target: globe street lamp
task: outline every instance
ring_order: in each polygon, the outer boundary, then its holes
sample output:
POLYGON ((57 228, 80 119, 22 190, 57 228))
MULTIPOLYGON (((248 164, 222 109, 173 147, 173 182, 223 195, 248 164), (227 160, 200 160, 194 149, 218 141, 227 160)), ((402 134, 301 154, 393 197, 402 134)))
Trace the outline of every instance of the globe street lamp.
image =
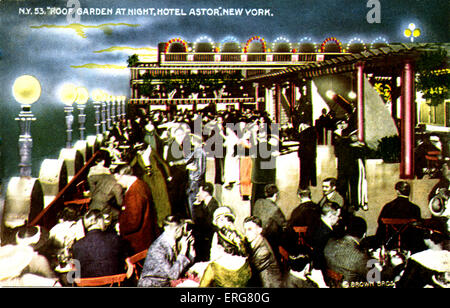
POLYGON ((24 75, 17 78, 12 87, 12 93, 15 99, 21 106, 21 111, 15 120, 18 121, 20 130, 19 143, 20 164, 19 162, 20 173, 20 177, 12 177, 8 183, 5 200, 2 212, 2 220, 0 223, 0 230, 3 234, 3 226, 13 229, 24 225, 28 222, 34 219, 44 206, 41 182, 37 179, 31 177, 32 170, 31 159, 32 142, 31 131, 31 122, 36 120, 31 111, 31 105, 39 99, 41 94, 41 86, 38 80, 34 76, 28 75, 24 75))
POLYGON ((86 104, 89 98, 89 94, 87 89, 83 87, 78 87, 77 90, 77 96, 76 101, 79 112, 78 119, 80 136, 80 140, 85 140, 85 128, 86 116, 84 112, 86 104))
POLYGON ((72 104, 76 101, 77 97, 77 87, 71 83, 67 83, 62 86, 60 90, 60 97, 61 101, 65 104, 64 110, 66 115, 65 120, 66 118, 66 129, 67 135, 66 144, 66 148, 72 148, 72 131, 73 117, 73 113, 72 115, 73 109, 72 104))
POLYGON ((412 43, 413 41, 414 43, 414 38, 416 38, 420 36, 421 35, 421 31, 419 28, 418 29, 414 23, 410 23, 412 24, 409 24, 408 28, 404 30, 404 36, 410 38, 412 43))
POLYGON ((28 75, 24 75, 17 78, 14 83, 12 89, 14 98, 21 106, 21 111, 18 118, 14 119, 19 123, 20 132, 19 141, 20 165, 19 163, 21 177, 31 177, 31 153, 33 141, 31 135, 31 122, 36 120, 31 111, 31 105, 38 100, 41 94, 41 87, 39 81, 34 76, 28 75))

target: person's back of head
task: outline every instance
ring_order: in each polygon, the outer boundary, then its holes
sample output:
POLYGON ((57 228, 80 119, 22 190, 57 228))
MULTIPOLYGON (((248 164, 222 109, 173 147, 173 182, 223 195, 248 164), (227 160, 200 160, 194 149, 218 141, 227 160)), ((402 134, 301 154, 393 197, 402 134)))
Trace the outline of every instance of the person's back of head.
POLYGON ((367 231, 367 223, 362 217, 354 216, 349 219, 346 229, 346 233, 349 235, 358 239, 362 239, 366 233, 367 231))
POLYGON ((202 184, 201 187, 203 191, 208 193, 211 196, 213 196, 214 190, 214 186, 213 184, 209 182, 206 182, 202 184))
POLYGON ((321 182, 325 183, 329 183, 331 187, 335 187, 337 184, 337 179, 333 177, 330 177, 326 178, 321 182))
POLYGON ((331 215, 335 216, 339 216, 341 211, 340 212, 340 207, 338 203, 327 200, 323 205, 321 209, 321 214, 323 217, 331 215))
POLYGON ((410 194, 411 189, 409 183, 405 181, 400 181, 395 184, 395 189, 398 193, 399 194, 403 196, 408 197, 410 194))
POLYGON ((297 192, 298 195, 300 199, 311 199, 311 190, 308 188, 304 189, 299 189, 297 192))
POLYGON ((264 187, 265 196, 268 198, 270 198, 272 197, 279 192, 279 191, 278 187, 274 184, 269 184, 264 187))
POLYGON ((109 168, 111 164, 111 157, 109 152, 105 150, 101 149, 100 149, 95 159, 95 163, 96 165, 102 162, 104 162, 103 165, 104 167, 109 168))

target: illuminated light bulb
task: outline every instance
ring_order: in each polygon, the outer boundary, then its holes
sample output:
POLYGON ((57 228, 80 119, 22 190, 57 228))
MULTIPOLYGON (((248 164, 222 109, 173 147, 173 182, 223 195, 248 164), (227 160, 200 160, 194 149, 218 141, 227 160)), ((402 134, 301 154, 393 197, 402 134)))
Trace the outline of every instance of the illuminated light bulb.
POLYGON ((77 90, 77 94, 76 103, 81 105, 86 104, 89 98, 89 93, 87 89, 83 87, 78 87, 77 90))
POLYGON ((65 83, 67 84, 62 85, 59 92, 59 95, 62 102, 67 105, 70 106, 76 101, 77 97, 77 87, 73 84, 69 83, 65 83))
POLYGON ((12 89, 15 100, 19 103, 25 105, 30 105, 37 101, 41 94, 41 86, 38 80, 34 76, 28 75, 24 75, 17 78, 14 83, 12 89))
POLYGON ((334 97, 336 93, 332 90, 328 90, 326 93, 326 95, 329 99, 333 99, 333 97, 334 97))

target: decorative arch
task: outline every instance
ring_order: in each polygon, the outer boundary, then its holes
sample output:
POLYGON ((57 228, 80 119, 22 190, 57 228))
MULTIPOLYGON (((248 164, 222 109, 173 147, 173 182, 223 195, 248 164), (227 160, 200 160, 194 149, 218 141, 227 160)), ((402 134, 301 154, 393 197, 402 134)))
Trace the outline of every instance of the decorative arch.
POLYGON ((382 37, 383 36, 379 36, 373 40, 371 44, 371 48, 373 48, 375 44, 384 44, 388 45, 389 44, 386 38, 382 37))
POLYGON ((325 52, 325 47, 327 43, 331 41, 331 42, 335 42, 338 46, 339 48, 339 52, 343 52, 342 43, 335 37, 330 37, 326 39, 322 42, 320 49, 320 52, 325 52))
POLYGON ((210 37, 203 35, 205 36, 202 36, 198 37, 194 43, 194 51, 197 51, 198 44, 201 43, 207 43, 211 44, 211 48, 214 52, 216 49, 216 47, 213 41, 210 37))
POLYGON ((364 51, 365 50, 367 49, 366 43, 365 45, 364 41, 360 38, 358 37, 354 37, 348 42, 346 50, 349 51, 351 50, 352 46, 352 44, 361 44, 361 45, 364 51))
POLYGON ((170 45, 174 43, 179 43, 183 46, 185 51, 183 52, 188 52, 188 45, 186 41, 180 38, 174 38, 166 42, 164 51, 166 54, 169 50, 170 45))
POLYGON ((249 39, 248 39, 244 48, 244 53, 247 53, 248 51, 249 45, 255 40, 257 40, 261 42, 263 50, 263 52, 266 52, 266 42, 263 37, 258 36, 254 36, 249 39))
POLYGON ((275 40, 272 44, 272 50, 274 51, 276 50, 278 45, 285 44, 288 46, 290 52, 291 51, 293 50, 292 45, 292 44, 288 38, 284 36, 280 36, 275 39, 275 40))

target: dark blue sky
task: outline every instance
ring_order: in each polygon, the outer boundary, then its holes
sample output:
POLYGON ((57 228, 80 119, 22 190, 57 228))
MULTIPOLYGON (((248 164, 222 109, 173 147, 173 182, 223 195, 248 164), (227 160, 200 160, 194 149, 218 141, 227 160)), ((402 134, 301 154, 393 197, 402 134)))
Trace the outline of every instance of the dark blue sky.
POLYGON ((289 0, 270 1, 264 0, 198 0, 194 1, 164 0, 131 0, 98 0, 94 1, 78 0, 82 8, 112 8, 115 14, 117 8, 182 8, 186 14, 192 8, 241 8, 270 10, 271 16, 244 16, 224 16, 81 16, 80 23, 86 27, 76 29, 67 27, 70 23, 66 16, 23 14, 29 8, 34 13, 42 13, 41 8, 48 14, 47 7, 66 8, 68 0, 1 0, 0 5, 0 79, 0 103, 1 111, 0 136, 3 140, 2 150, 3 170, 0 176, 4 177, 16 172, 17 142, 18 127, 13 118, 21 111, 10 91, 15 78, 24 74, 32 74, 40 80, 42 88, 42 96, 32 109, 38 120, 33 125, 33 130, 45 136, 60 136, 49 141, 45 138, 34 138, 33 164, 40 164, 43 155, 56 155, 64 145, 64 131, 63 106, 57 99, 57 89, 64 81, 86 86, 91 91, 95 88, 103 88, 113 94, 129 95, 129 71, 125 69, 100 69, 91 67, 106 65, 126 66, 126 58, 137 51, 130 49, 110 50, 111 46, 141 48, 156 47, 158 43, 180 36, 190 42, 205 34, 218 43, 229 34, 244 42, 253 35, 260 35, 269 43, 282 35, 297 43, 302 37, 309 36, 319 43, 329 36, 335 36, 345 43, 356 36, 369 43, 380 35, 390 42, 409 42, 402 33, 409 23, 414 22, 422 29, 422 35, 417 42, 449 42, 449 0, 380 0, 381 10, 381 23, 367 23, 366 16, 369 11, 366 0, 289 0))

